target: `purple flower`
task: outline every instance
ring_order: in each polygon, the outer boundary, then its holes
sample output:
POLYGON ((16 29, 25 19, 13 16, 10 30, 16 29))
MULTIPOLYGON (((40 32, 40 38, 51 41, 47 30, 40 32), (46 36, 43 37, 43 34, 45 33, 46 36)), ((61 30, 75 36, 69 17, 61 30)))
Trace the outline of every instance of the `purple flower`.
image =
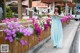
POLYGON ((9 36, 11 35, 8 31, 8 33, 5 34, 9 36))
POLYGON ((12 34, 14 34, 16 33, 16 29, 12 29, 11 33, 12 31, 12 34))
POLYGON ((20 27, 20 31, 22 34, 24 29, 22 27, 21 29, 20 27))
POLYGON ((26 29, 23 29, 22 33, 25 35, 23 36, 27 36, 27 32, 28 33, 26 29))
POLYGON ((13 38, 11 36, 7 36, 6 35, 5 40, 9 40, 9 42, 13 42, 13 38))
POLYGON ((8 28, 13 29, 13 26, 12 25, 8 25, 8 28))
POLYGON ((13 24, 10 22, 6 22, 6 23, 8 27, 8 28, 13 29, 13 24))
POLYGON ((28 33, 26 32, 25 31, 24 36, 27 36, 28 33))
POLYGON ((20 43, 23 45, 25 45, 24 39, 23 41, 21 38, 20 43))
MULTIPOLYGON (((7 22, 6 23, 8 27, 9 28, 4 29, 5 34, 6 32, 5 40, 9 40, 9 42, 13 42, 14 38, 15 40, 19 39, 20 38, 16 35, 20 35, 18 34, 20 33, 22 36, 20 37, 24 36, 22 35, 23 33, 25 37, 26 36, 30 36, 33 32, 33 29, 29 27, 27 28, 21 27, 19 23, 7 22), (17 34, 18 31, 19 33, 17 34), (17 38, 18 39, 16 39, 16 38, 17 38)), ((28 42, 23 40, 20 40, 20 43, 23 45, 28 44, 28 42)))
POLYGON ((27 35, 30 36, 32 33, 33 35, 33 28, 29 27, 27 27, 26 30, 27 35))
POLYGON ((27 36, 25 35, 30 36, 33 32, 33 28, 29 27, 27 27, 27 28, 23 30, 24 36, 27 36))
POLYGON ((20 26, 21 25, 17 22, 14 24, 15 28, 19 28, 20 26))
POLYGON ((27 40, 26 42, 25 40, 25 44, 28 44, 27 40))
POLYGON ((16 28, 16 31, 19 31, 19 28, 16 28))
POLYGON ((16 37, 16 34, 13 34, 13 37, 16 37))
POLYGON ((9 41, 12 42, 13 42, 13 38, 11 37, 9 37, 9 41))
POLYGON ((22 45, 28 44, 28 42, 21 39, 20 42, 22 45))
POLYGON ((9 37, 5 37, 5 40, 9 39, 7 38, 9 37))
POLYGON ((12 35, 11 32, 12 31, 8 29, 4 29, 4 32, 8 35, 12 35))

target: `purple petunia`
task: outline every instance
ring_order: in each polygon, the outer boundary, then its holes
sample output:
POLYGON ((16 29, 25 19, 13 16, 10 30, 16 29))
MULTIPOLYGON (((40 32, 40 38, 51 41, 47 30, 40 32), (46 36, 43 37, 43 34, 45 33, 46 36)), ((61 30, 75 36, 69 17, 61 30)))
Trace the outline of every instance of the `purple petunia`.
MULTIPOLYGON (((19 42, 23 45, 28 44, 28 42, 21 39, 23 36, 31 36, 29 35, 33 34, 34 31, 33 28, 29 27, 26 28, 21 25, 17 22, 11 22, 13 21, 9 22, 6 22, 7 28, 4 29, 5 34, 6 32, 5 40, 9 40, 7 41, 12 42, 15 40, 19 40, 19 42)), ((13 19, 12 18, 12 20, 13 20, 13 19)))
POLYGON ((23 41, 21 38, 20 43, 23 45, 25 45, 24 39, 23 41))
POLYGON ((29 35, 33 34, 33 28, 29 27, 27 27, 26 30, 28 36, 31 36, 29 35))
POLYGON ((27 29, 23 29, 19 30, 25 35, 23 36, 31 36, 29 35, 33 34, 33 28, 29 27, 25 28, 27 29))
POLYGON ((20 31, 22 34, 24 30, 24 29, 25 28, 20 28, 19 32, 20 31))
POLYGON ((13 29, 11 30, 12 34, 15 34, 17 30, 15 29, 13 29))
POLYGON ((21 39, 20 42, 23 46, 24 45, 28 44, 28 42, 21 39))
POLYGON ((11 36, 7 36, 6 35, 5 40, 9 40, 9 42, 13 42, 13 38, 11 36))
POLYGON ((13 42, 13 38, 11 37, 9 37, 9 41, 12 42, 13 42))
POLYGON ((16 37, 16 34, 13 34, 13 37, 16 37))
POLYGON ((25 40, 25 44, 28 44, 27 40, 26 42, 25 40))
POLYGON ((12 35, 11 32, 12 34, 11 30, 7 29, 6 29, 3 31, 8 35, 12 35))

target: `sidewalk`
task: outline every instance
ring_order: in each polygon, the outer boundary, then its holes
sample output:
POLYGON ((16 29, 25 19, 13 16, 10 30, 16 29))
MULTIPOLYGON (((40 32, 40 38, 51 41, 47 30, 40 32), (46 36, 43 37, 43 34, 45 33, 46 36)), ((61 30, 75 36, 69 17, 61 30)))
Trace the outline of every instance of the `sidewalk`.
MULTIPOLYGON (((64 27, 63 32, 64 36, 63 34, 63 48, 59 48, 57 49, 53 48, 53 46, 51 40, 50 40, 47 42, 40 48, 40 45, 39 48, 36 49, 38 50, 34 50, 36 51, 31 53, 69 53, 70 48, 72 43, 77 29, 79 25, 79 22, 75 21, 71 21, 69 24, 64 27)), ((48 36, 48 38, 49 38, 49 37, 48 36)), ((29 51, 29 53, 30 53, 30 52, 29 51)))
POLYGON ((80 24, 78 28, 74 39, 70 49, 70 53, 80 53, 80 24))

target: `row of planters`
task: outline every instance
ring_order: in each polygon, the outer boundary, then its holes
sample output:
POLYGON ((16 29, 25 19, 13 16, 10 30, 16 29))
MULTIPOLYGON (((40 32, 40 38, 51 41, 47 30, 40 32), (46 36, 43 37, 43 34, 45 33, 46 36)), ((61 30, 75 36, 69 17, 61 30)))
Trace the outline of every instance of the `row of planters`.
POLYGON ((28 50, 30 49, 44 39, 50 35, 50 24, 46 22, 48 21, 46 21, 37 20, 31 19, 26 21, 30 21, 30 22, 26 24, 24 23, 19 23, 16 18, 11 18, 9 19, 7 18, 1 21, 5 23, 5 24, 0 26, 0 28, 4 31, 0 32, 1 36, 0 34, 0 45, 3 44, 9 44, 9 52, 7 53, 24 53, 28 50))
MULTIPOLYGON (((6 24, 0 26, 0 27, 3 31, 0 32, 1 36, 0 34, 0 45, 3 44, 8 44, 9 46, 9 52, 6 53, 24 53, 30 49, 34 46, 36 45, 41 41, 46 38, 50 35, 51 20, 52 19, 44 19, 46 20, 42 19, 36 19, 30 18, 32 19, 22 20, 22 22, 20 23, 18 22, 16 18, 11 18, 9 19, 7 18, 1 21, 6 24), (22 23, 24 20, 26 22, 22 23), (31 22, 28 22, 29 21, 31 22)), ((65 25, 70 22, 71 16, 63 16, 65 17, 61 18, 62 24, 65 25)))
POLYGON ((70 15, 66 16, 63 16, 61 19, 62 25, 64 26, 70 22, 70 21, 73 17, 70 15))

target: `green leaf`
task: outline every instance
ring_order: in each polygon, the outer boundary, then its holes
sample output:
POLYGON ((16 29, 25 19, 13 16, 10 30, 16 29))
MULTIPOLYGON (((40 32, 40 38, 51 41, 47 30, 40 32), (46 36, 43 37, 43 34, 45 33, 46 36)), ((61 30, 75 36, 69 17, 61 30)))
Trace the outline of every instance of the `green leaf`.
POLYGON ((16 32, 16 37, 20 39, 23 37, 23 33, 19 32, 16 32))

